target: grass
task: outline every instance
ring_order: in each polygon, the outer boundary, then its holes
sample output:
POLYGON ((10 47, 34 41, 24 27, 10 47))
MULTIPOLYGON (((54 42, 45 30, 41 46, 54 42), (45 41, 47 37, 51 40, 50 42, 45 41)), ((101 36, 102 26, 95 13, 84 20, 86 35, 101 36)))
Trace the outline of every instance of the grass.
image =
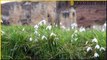
POLYGON ((17 59, 24 60, 22 59, 29 60, 54 60, 52 59, 59 60, 70 60, 77 59, 81 60, 86 59, 95 59, 104 60, 106 56, 105 55, 105 51, 100 51, 100 49, 95 49, 95 45, 97 44, 101 47, 107 48, 106 47, 106 32, 103 32, 99 30, 90 29, 82 32, 75 32, 75 30, 65 30, 60 28, 54 27, 53 26, 51 30, 46 30, 46 27, 48 26, 40 26, 37 31, 36 29, 35 31, 34 27, 30 26, 2 26, 2 31, 4 31, 4 33, 2 35, 2 58, 3 60, 7 59, 8 60, 13 59, 13 60, 17 59), (97 52, 99 55, 99 57, 93 57, 95 52, 97 52), (88 46, 92 47, 92 50, 87 52, 87 47, 90 47, 88 46), (93 38, 96 38, 98 41, 98 43, 92 41, 93 38), (36 31, 39 33, 34 33, 36 31), (53 34, 51 37, 50 35, 53 33, 53 34), (88 42, 86 45, 87 40, 88 42), (55 34, 56 36, 53 35, 55 34))

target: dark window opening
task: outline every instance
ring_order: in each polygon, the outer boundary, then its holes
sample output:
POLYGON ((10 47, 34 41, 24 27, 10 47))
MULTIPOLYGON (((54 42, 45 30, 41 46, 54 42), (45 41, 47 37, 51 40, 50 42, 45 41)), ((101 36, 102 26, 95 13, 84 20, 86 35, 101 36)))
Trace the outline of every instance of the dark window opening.
POLYGON ((70 13, 68 12, 64 12, 63 14, 64 18, 65 18, 69 17, 70 13))

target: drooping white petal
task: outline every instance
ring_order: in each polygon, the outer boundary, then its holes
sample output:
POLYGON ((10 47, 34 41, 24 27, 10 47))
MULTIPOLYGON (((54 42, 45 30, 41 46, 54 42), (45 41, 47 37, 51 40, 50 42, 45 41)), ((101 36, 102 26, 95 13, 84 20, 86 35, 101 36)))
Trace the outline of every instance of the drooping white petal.
POLYGON ((79 31, 81 32, 86 31, 85 28, 81 27, 80 27, 79 31))
POLYGON ((0 32, 3 34, 5 34, 5 32, 3 31, 0 32))
POLYGON ((34 34, 38 34, 38 31, 35 30, 34 34))
POLYGON ((98 43, 98 41, 95 37, 93 40, 92 38, 92 42, 94 42, 98 43))
POLYGON ((103 46, 102 48, 101 46, 100 51, 106 51, 106 50, 103 46))
POLYGON ((22 31, 25 31, 25 28, 23 28, 22 31))
POLYGON ((59 38, 55 38, 54 40, 59 40, 59 38))
POLYGON ((56 34, 52 32, 50 35, 51 36, 56 36, 56 34))
POLYGON ((91 49, 92 51, 92 47, 88 47, 87 50, 88 53, 91 49))
POLYGON ((40 26, 36 25, 33 27, 37 30, 39 27, 40 26))
POLYGON ((85 44, 88 44, 88 42, 87 40, 85 44))
POLYGON ((46 25, 46 20, 43 20, 39 22, 38 25, 42 26, 40 25, 46 25))
POLYGON ((106 24, 105 22, 102 28, 102 32, 106 31, 106 24))
POLYGON ((100 49, 100 46, 97 44, 95 47, 95 49, 100 49))
POLYGON ((39 40, 36 39, 33 41, 37 42, 39 40))
POLYGON ((32 38, 30 36, 29 41, 32 41, 32 38))
POLYGON ((99 57, 99 54, 95 52, 94 55, 94 57, 99 57))
POLYGON ((71 28, 73 29, 77 27, 77 23, 73 23, 72 25, 71 23, 71 28))
POLYGON ((91 27, 94 29, 96 29, 96 26, 94 25, 91 27))
POLYGON ((79 30, 75 30, 74 33, 77 33, 78 31, 79 30))
POLYGON ((51 30, 52 28, 52 26, 50 25, 46 27, 46 30, 51 30))
POLYGON ((103 26, 106 27, 106 21, 103 26))
POLYGON ((79 39, 77 38, 73 39, 76 41, 79 39))
POLYGON ((43 35, 42 38, 42 40, 45 39, 47 40, 47 37, 43 35))
POLYGON ((61 26, 62 29, 66 29, 66 27, 65 26, 61 26))

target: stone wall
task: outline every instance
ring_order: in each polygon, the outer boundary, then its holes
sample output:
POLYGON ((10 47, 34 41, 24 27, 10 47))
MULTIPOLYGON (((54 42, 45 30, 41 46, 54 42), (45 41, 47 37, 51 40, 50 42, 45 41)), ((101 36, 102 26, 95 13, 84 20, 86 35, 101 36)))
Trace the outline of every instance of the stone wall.
MULTIPOLYGON (((56 21, 54 20, 58 20, 56 18, 56 2, 29 2, 31 3, 27 2, 10 2, 12 3, 8 3, 2 4, 2 15, 4 16, 8 16, 9 19, 5 21, 9 21, 7 22, 14 25, 16 24, 21 25, 33 25, 37 24, 40 20, 44 20, 43 19, 48 21, 51 25, 52 24, 56 21)), ((72 14, 74 14, 70 12, 68 11, 71 10, 69 11, 74 10, 70 7, 67 11, 66 8, 62 6, 63 8, 64 9, 60 9, 64 11, 60 11, 60 16, 59 14, 61 22, 61 23, 66 26, 70 25, 72 22, 72 21, 76 19, 78 24, 80 26, 89 27, 94 24, 100 24, 100 25, 104 23, 106 20, 106 7, 105 3, 107 2, 93 2, 95 3, 91 2, 92 3, 88 2, 83 2, 85 3, 81 2, 83 3, 79 2, 75 2, 74 4, 76 5, 74 5, 76 12, 77 17, 76 15, 76 17, 75 19, 74 18, 72 18, 72 14), (69 16, 69 12, 70 13, 70 16, 66 18, 66 17, 62 15, 66 14, 62 12, 68 12, 67 16, 68 14, 69 16)))

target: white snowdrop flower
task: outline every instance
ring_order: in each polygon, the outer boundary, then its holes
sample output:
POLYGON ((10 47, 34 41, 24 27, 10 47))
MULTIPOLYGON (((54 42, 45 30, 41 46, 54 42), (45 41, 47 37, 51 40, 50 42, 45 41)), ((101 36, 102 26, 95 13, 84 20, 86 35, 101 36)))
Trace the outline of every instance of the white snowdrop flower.
POLYGON ((74 34, 72 34, 71 37, 72 39, 74 36, 74 34))
POLYGON ((61 26, 62 29, 66 29, 66 27, 65 26, 61 26))
POLYGON ((32 41, 32 38, 30 37, 29 41, 32 41))
POLYGON ((42 23, 45 24, 46 24, 46 20, 42 20, 42 23))
POLYGON ((106 21, 103 26, 106 27, 106 21))
POLYGON ((55 26, 58 27, 57 23, 55 26))
POLYGON ((40 26, 44 25, 43 24, 41 21, 37 24, 40 26))
POLYGON ((105 22, 102 28, 102 32, 106 31, 106 24, 105 22))
POLYGON ((37 30, 39 27, 40 26, 36 25, 33 27, 37 30))
POLYGON ((39 40, 36 39, 33 41, 37 42, 39 40))
POLYGON ((71 35, 71 38, 74 38, 78 36, 76 35, 78 34, 74 33, 71 35))
POLYGON ((95 52, 94 55, 94 57, 99 57, 99 54, 95 52))
POLYGON ((22 31, 25 31, 25 28, 23 28, 22 31))
POLYGON ((38 34, 38 31, 35 30, 34 34, 38 34))
POLYGON ((95 49, 100 49, 100 46, 97 44, 95 47, 95 49))
POLYGON ((77 27, 77 23, 73 23, 72 25, 71 23, 71 28, 73 29, 77 27))
POLYGON ((88 44, 88 42, 87 40, 85 44, 88 44))
POLYGON ((60 24, 61 25, 62 25, 61 21, 60 24))
POLYGON ((46 24, 46 20, 43 20, 38 23, 40 26, 44 24, 45 25, 46 24))
POLYGON ((103 27, 101 31, 104 32, 105 30, 103 27))
POLYGON ((81 27, 80 27, 79 31, 81 32, 85 31, 85 28, 81 27))
POLYGON ((59 38, 55 38, 54 40, 59 40, 59 38))
POLYGON ((90 47, 88 47, 87 49, 87 53, 88 52, 93 49, 90 47))
POLYGON ((98 43, 97 39, 95 38, 91 40, 93 41, 91 42, 95 42, 98 43))
POLYGON ((70 31, 70 28, 67 28, 69 29, 65 29, 68 31, 70 31))
POLYGON ((42 38, 42 40, 45 39, 47 40, 47 37, 43 35, 42 38))
POLYGON ((52 26, 50 25, 46 27, 46 30, 51 30, 52 28, 52 26))
POLYGON ((71 42, 73 42, 73 39, 71 39, 71 42))
POLYGON ((100 51, 106 51, 104 47, 102 47, 101 46, 100 51))
POLYGON ((40 34, 37 35, 40 36, 40 34))
POLYGON ((79 39, 77 38, 73 39, 76 41, 79 39))
POLYGON ((91 27, 94 29, 96 29, 96 26, 94 25, 91 27))
POLYGON ((5 34, 5 32, 3 31, 0 32, 3 34, 5 34))
POLYGON ((50 35, 51 36, 56 36, 56 34, 52 32, 50 35))
POLYGON ((74 33, 77 33, 78 31, 79 30, 75 30, 74 33))

